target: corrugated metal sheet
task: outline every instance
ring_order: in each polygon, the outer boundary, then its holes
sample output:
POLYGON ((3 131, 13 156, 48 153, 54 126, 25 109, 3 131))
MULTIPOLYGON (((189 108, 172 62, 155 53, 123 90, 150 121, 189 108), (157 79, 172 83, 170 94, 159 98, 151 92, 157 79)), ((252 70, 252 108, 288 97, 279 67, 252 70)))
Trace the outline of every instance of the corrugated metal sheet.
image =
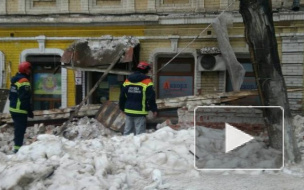
POLYGON ((117 104, 110 101, 108 101, 104 103, 103 104, 98 111, 95 118, 100 122, 106 127, 111 129, 115 131, 122 131, 124 127, 125 123, 125 114, 120 110, 118 105, 117 104))

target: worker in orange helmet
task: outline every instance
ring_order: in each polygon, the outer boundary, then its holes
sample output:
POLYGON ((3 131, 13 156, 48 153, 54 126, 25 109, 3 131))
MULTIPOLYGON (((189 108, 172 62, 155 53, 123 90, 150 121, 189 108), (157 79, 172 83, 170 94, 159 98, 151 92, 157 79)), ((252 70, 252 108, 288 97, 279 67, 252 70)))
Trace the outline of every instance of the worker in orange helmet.
POLYGON ((14 153, 17 153, 20 148, 23 144, 24 136, 26 129, 27 125, 28 117, 32 118, 34 117, 32 109, 31 100, 31 85, 29 80, 31 72, 31 63, 25 61, 20 63, 18 69, 19 72, 11 79, 11 83, 10 92, 9 96, 10 104, 9 110, 11 115, 14 122, 14 153))
POLYGON ((124 129, 123 135, 128 135, 132 133, 136 135, 146 132, 146 116, 150 110, 153 112, 153 116, 156 117, 157 115, 157 106, 155 98, 155 92, 153 87, 153 83, 150 77, 146 75, 151 69, 150 64, 144 62, 140 62, 137 66, 135 72, 128 76, 124 83, 120 94, 119 105, 120 109, 126 114, 126 121, 124 129))

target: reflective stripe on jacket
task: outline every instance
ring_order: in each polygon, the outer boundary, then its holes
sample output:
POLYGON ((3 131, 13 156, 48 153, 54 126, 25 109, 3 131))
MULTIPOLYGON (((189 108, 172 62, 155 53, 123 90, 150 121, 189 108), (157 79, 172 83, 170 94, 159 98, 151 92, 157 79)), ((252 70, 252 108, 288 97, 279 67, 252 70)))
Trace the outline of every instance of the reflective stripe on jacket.
POLYGON ((30 109, 31 93, 31 86, 29 80, 26 78, 21 78, 16 82, 11 84, 10 93, 9 97, 10 103, 9 111, 12 112, 16 113, 27 114, 30 109))
POLYGON ((128 114, 143 115, 147 115, 149 110, 147 103, 147 89, 153 87, 153 83, 151 79, 147 78, 139 82, 130 82, 128 79, 124 82, 123 87, 123 92, 126 99, 124 110, 125 113, 128 114))

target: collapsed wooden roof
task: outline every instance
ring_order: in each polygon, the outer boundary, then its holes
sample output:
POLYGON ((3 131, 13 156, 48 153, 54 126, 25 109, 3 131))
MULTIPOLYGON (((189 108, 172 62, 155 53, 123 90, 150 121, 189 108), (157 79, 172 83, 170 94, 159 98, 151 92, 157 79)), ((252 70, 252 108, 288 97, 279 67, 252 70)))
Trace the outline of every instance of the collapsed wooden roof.
POLYGON ((97 40, 87 40, 83 39, 73 42, 64 52, 61 58, 61 62, 66 66, 79 67, 95 67, 93 68, 99 67, 106 66, 113 62, 117 62, 122 63, 131 62, 133 57, 133 48, 139 44, 139 40, 137 38, 128 36, 124 36, 120 38, 114 38, 110 36, 105 36, 97 40))

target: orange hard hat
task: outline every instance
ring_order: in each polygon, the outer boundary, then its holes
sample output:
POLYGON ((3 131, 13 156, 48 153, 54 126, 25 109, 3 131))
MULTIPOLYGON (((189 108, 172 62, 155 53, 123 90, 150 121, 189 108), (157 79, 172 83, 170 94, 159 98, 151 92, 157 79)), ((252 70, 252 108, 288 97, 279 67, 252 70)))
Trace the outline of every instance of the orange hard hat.
POLYGON ((151 69, 150 64, 149 64, 146 62, 142 62, 144 61, 140 62, 137 66, 137 68, 144 70, 147 69, 151 69))
POLYGON ((19 64, 18 70, 20 73, 27 74, 29 75, 31 71, 31 63, 30 63, 26 61, 22 62, 19 64))

